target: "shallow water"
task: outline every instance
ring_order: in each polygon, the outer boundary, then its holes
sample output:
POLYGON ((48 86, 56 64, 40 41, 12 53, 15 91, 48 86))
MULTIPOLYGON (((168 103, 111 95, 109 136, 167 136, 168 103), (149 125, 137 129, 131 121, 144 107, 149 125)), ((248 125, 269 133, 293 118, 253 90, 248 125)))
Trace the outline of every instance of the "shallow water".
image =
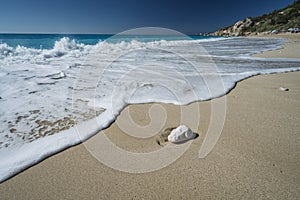
POLYGON ((7 38, 3 37, 0 46, 0 100, 1 104, 0 111, 0 154, 1 158, 0 171, 0 181, 45 157, 69 146, 76 144, 109 125, 126 105, 134 103, 161 102, 179 104, 187 104, 195 101, 211 99, 226 94, 240 80, 254 75, 279 72, 300 70, 300 60, 294 59, 253 58, 249 55, 263 51, 280 48, 284 43, 284 39, 248 38, 206 38, 154 37, 120 37, 101 41, 109 35, 87 38, 78 36, 62 37, 58 35, 46 35, 37 37, 31 36, 27 38, 7 38), (83 124, 84 132, 79 136, 73 127, 77 124, 83 124), (98 118, 98 123, 91 125, 89 119, 98 118))

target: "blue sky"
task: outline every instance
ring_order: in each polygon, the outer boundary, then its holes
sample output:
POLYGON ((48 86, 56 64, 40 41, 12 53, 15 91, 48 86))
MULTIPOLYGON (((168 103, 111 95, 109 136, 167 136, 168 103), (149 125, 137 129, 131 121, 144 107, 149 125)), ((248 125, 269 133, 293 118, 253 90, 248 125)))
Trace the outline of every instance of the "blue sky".
POLYGON ((120 0, 0 0, 0 32, 5 33, 110 33, 116 33, 134 28, 145 27, 161 27, 173 29, 188 34, 199 32, 211 32, 223 27, 230 25, 238 20, 243 19, 249 16, 258 16, 286 6, 294 1, 292 0, 188 0, 182 0, 178 1, 174 0, 120 0))

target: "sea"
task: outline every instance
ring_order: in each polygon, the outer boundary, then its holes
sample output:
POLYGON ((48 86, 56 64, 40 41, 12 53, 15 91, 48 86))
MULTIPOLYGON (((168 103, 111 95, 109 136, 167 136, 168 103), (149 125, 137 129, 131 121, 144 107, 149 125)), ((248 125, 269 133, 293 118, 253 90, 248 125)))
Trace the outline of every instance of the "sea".
POLYGON ((237 82, 254 75, 296 71, 300 70, 300 59, 272 58, 258 58, 250 56, 264 51, 279 49, 287 42, 285 39, 265 38, 189 36, 181 34, 120 34, 116 35, 102 34, 0 34, 0 174, 0 182, 39 162, 45 158, 84 141, 110 125, 128 104, 133 104, 154 102, 171 103, 178 105, 183 105, 198 101, 204 101, 225 95, 234 88, 237 82), (97 123, 90 122, 97 118, 97 123))

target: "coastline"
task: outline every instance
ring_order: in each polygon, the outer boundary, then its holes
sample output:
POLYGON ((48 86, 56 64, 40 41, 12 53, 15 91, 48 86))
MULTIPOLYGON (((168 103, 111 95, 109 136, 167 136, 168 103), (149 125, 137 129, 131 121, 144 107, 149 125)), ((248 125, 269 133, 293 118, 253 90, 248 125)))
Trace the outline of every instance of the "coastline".
MULTIPOLYGON (((103 165, 88 153, 83 144, 68 149, 43 161, 1 184, 0 191, 4 199, 19 198, 54 198, 105 198, 145 199, 162 198, 191 198, 195 197, 210 198, 295 198, 299 195, 299 173, 297 169, 299 165, 299 137, 296 133, 299 128, 298 121, 300 89, 299 78, 300 72, 258 76, 239 82, 234 90, 227 95, 228 111, 224 128, 220 139, 212 152, 204 159, 198 159, 198 152, 209 124, 210 111, 211 101, 193 103, 188 106, 200 107, 202 117, 199 129, 193 130, 201 135, 194 140, 191 146, 185 154, 173 164, 161 170, 144 174, 130 174, 114 170, 103 165), (283 85, 291 90, 286 92, 277 89, 283 85)), ((146 152, 159 148, 154 137, 147 139, 135 139, 125 134, 118 128, 117 123, 113 123, 108 129, 104 130, 105 134, 120 147, 131 151, 146 152)), ((148 111, 151 104, 129 105, 122 113, 129 109, 138 124, 144 125, 149 122, 148 111)), ((179 106, 168 104, 158 104, 167 110, 168 117, 165 127, 172 127, 177 125, 179 118, 179 106)), ((265 52, 271 56, 284 56, 277 51, 265 52)), ((289 42, 284 49, 290 49, 289 42)))
POLYGON ((252 55, 255 57, 266 58, 276 58, 274 57, 281 58, 299 58, 300 37, 300 33, 296 34, 280 34, 266 35, 252 36, 255 37, 260 37, 279 38, 283 38, 287 39, 287 43, 285 44, 283 48, 276 50, 271 51, 267 51, 257 54, 252 55))

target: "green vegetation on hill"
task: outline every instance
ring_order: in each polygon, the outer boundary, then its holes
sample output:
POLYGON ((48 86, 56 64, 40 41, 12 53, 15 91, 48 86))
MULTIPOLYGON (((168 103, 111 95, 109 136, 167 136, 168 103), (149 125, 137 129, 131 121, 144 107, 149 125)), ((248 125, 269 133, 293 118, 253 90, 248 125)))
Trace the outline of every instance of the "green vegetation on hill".
POLYGON ((239 21, 235 24, 215 32, 215 35, 242 35, 254 33, 268 32, 274 30, 282 31, 286 31, 290 28, 300 28, 300 0, 297 0, 292 4, 280 10, 276 10, 271 13, 256 17, 250 17, 244 20, 239 21))
POLYGON ((266 14, 258 17, 250 18, 253 22, 253 25, 246 28, 242 31, 249 32, 263 32, 273 30, 284 30, 289 28, 300 27, 300 2, 299 0, 294 3, 281 10, 276 10, 269 14, 266 14))

